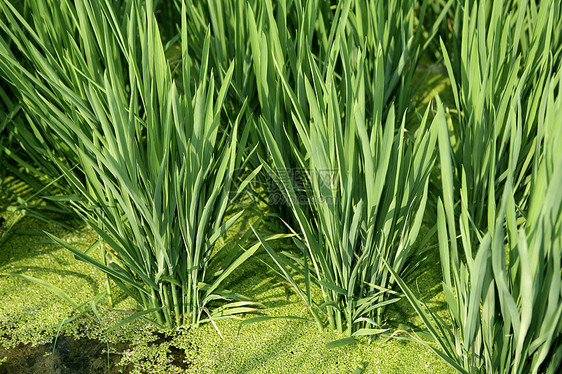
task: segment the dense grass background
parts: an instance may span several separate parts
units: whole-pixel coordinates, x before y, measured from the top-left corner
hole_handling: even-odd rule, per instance
[[[80,321],[89,316],[94,322],[120,315],[112,330],[96,330],[105,337],[136,339],[119,335],[125,325],[143,326],[147,321],[174,336],[161,340],[161,365],[174,365],[168,353],[186,349],[195,371],[224,371],[220,362],[229,358],[240,364],[229,371],[259,370],[239,344],[268,340],[268,325],[276,343],[255,357],[283,357],[287,369],[297,346],[306,342],[334,349],[317,353],[328,361],[326,371],[374,371],[377,357],[386,357],[380,337],[392,337],[392,347],[403,353],[398,337],[418,341],[458,372],[557,372],[562,362],[562,236],[562,145],[562,8],[558,1],[515,0],[511,1],[297,1],[243,0],[203,1],[78,0],[52,1],[17,0],[0,2],[0,214],[0,248],[7,247],[2,280],[10,284],[27,281],[44,288],[68,303]],[[18,240],[27,230],[24,215],[53,227],[93,232],[61,217],[78,217],[96,233],[87,246],[80,248],[62,238],[63,230],[48,234],[49,239],[103,274],[104,287],[68,289],[50,259],[36,260],[53,272],[22,271]],[[439,97],[427,91],[435,70],[451,84]],[[8,344],[31,339],[4,319]],[[435,298],[427,309],[422,302],[425,289]],[[145,355],[158,355],[157,349],[143,341]],[[147,362],[127,355],[140,371]],[[321,368],[323,363],[303,360],[301,365]],[[408,370],[409,362],[382,370]],[[258,336],[243,335],[256,326],[261,331]],[[287,299],[272,297],[283,286]],[[259,292],[262,282],[271,282],[268,292]],[[441,269],[425,270],[439,260]],[[27,292],[9,294],[17,301]],[[214,346],[218,361],[209,358]],[[248,320],[236,322],[242,312]]]

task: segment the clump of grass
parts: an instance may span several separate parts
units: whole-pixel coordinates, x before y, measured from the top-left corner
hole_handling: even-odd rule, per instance
[[[539,129],[539,107],[549,81],[559,65],[561,46],[550,42],[560,38],[562,26],[562,11],[557,1],[545,2],[538,11],[533,1],[465,1],[463,7],[458,3],[453,45],[448,48],[441,44],[444,61],[451,83],[457,113],[451,129],[451,144],[454,157],[453,166],[455,192],[459,190],[464,183],[467,196],[465,202],[472,224],[477,232],[474,237],[481,236],[496,220],[495,208],[501,199],[501,190],[507,179],[506,175],[510,163],[508,150],[512,139],[512,122],[522,123],[521,149],[515,162],[513,188],[518,209],[525,210],[528,202],[530,177]]]
[[[256,232],[262,244],[278,265],[281,272],[305,303],[319,326],[327,324],[333,329],[346,332],[351,338],[336,344],[352,342],[354,337],[377,334],[385,331],[383,308],[399,299],[393,288],[394,282],[385,264],[389,264],[398,273],[405,275],[415,267],[412,248],[420,228],[427,199],[427,180],[435,159],[436,125],[430,126],[426,112],[417,131],[412,135],[405,129],[405,116],[397,119],[394,105],[387,106],[384,94],[388,88],[385,65],[386,58],[380,44],[376,55],[368,59],[373,66],[367,64],[368,50],[346,38],[347,16],[342,15],[332,27],[335,33],[325,64],[320,65],[309,48],[302,76],[304,99],[286,79],[281,65],[274,59],[278,79],[291,103],[291,115],[297,137],[290,138],[290,157],[281,149],[267,117],[261,116],[260,127],[272,164],[263,166],[277,185],[289,207],[294,222],[293,241],[301,251],[301,257],[288,252],[278,253]],[[304,195],[296,181],[285,175],[291,168],[286,159],[298,159],[297,167],[306,172]],[[322,297],[319,301],[313,297],[316,286],[320,289]],[[293,272],[305,279],[302,287]]]
[[[257,249],[232,248],[228,256],[214,250],[214,244],[240,216],[242,211],[223,222],[225,211],[236,191],[234,182],[242,171],[242,156],[249,128],[239,134],[240,118],[222,123],[223,104],[233,71],[231,64],[221,85],[215,89],[215,79],[209,70],[210,38],[205,39],[199,74],[193,89],[191,75],[193,68],[188,45],[186,10],[182,7],[181,39],[182,45],[181,67],[182,85],[175,83],[166,57],[151,2],[130,1],[118,6],[108,2],[63,1],[59,6],[44,7],[34,2],[34,14],[41,12],[41,21],[31,25],[8,3],[2,3],[2,27],[13,43],[10,47],[3,38],[0,45],[0,70],[21,96],[46,141],[44,150],[76,194],[63,197],[97,232],[110,249],[107,263],[103,263],[53,237],[59,243],[73,252],[76,257],[103,271],[129,296],[138,302],[141,311],[125,320],[142,317],[162,326],[196,325],[255,309],[250,301],[221,287],[222,281]],[[15,50],[27,58],[22,61],[14,56]],[[251,173],[242,187],[256,174]]]
[[[545,40],[556,39],[559,32],[560,8],[556,2],[543,3],[538,14],[531,5],[526,15],[526,2],[520,2],[515,14],[506,16],[507,3],[466,2],[463,20],[459,71],[455,70],[444,49],[445,60],[452,82],[459,119],[451,137],[445,123],[440,120],[439,143],[441,167],[442,197],[438,202],[437,228],[445,294],[451,319],[450,325],[422,306],[399,278],[399,283],[439,346],[436,352],[453,367],[462,373],[485,372],[507,372],[518,373],[557,372],[561,366],[560,333],[562,316],[561,269],[562,194],[559,187],[561,158],[559,114],[561,109],[559,48],[555,45],[554,52],[541,49]],[[533,24],[531,45],[520,46],[524,22]]]
[[[557,373],[562,363],[562,354],[560,338],[562,329],[562,271],[560,254],[562,250],[562,192],[559,187],[562,170],[561,146],[562,134],[555,119],[562,109],[562,101],[556,93],[560,88],[559,75],[555,75],[555,85],[549,87],[541,123],[543,127],[540,136],[542,148],[533,166],[529,211],[524,221],[517,212],[513,182],[522,133],[521,127],[514,127],[514,141],[510,149],[511,164],[495,222],[483,236],[474,254],[469,238],[461,226],[471,218],[465,205],[460,214],[462,254],[457,250],[453,210],[447,199],[438,204],[438,222],[439,242],[444,281],[443,285],[448,305],[452,326],[442,320],[434,313],[424,308],[402,281],[398,279],[401,287],[439,345],[439,349],[429,346],[460,373],[489,372],[534,373]],[[449,162],[445,161],[443,176],[445,195],[452,194],[452,175]],[[462,201],[468,197],[463,190]]]

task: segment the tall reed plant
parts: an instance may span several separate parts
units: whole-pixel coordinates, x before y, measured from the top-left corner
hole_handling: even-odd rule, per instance
[[[0,42],[0,72],[22,98],[27,110],[34,119],[50,153],[50,161],[56,165],[76,195],[66,197],[75,210],[84,217],[109,247],[111,255],[107,265],[59,240],[52,238],[83,260],[105,273],[128,295],[138,302],[141,310],[135,317],[144,317],[161,326],[196,325],[253,310],[252,302],[222,287],[223,281],[259,247],[255,246],[246,251],[236,246],[228,253],[215,249],[215,244],[240,216],[242,212],[225,218],[225,212],[234,195],[249,129],[239,132],[240,117],[230,122],[223,112],[223,104],[235,65],[230,65],[220,86],[215,87],[214,73],[209,70],[210,38],[204,39],[201,65],[193,66],[189,48],[186,7],[181,8],[181,78],[174,79],[162,44],[160,31],[154,15],[152,1],[129,1],[121,4],[101,1],[69,1],[43,6],[43,2],[34,2],[34,24],[28,23],[10,3],[1,3],[0,24],[5,33]]]
[[[510,162],[509,156],[512,122],[519,120],[522,124],[521,150],[515,163],[513,187],[518,208],[525,211],[528,202],[531,168],[537,144],[538,124],[538,112],[547,82],[555,72],[560,60],[561,46],[552,42],[560,39],[562,27],[562,10],[558,1],[546,1],[537,9],[534,1],[508,1],[466,0],[463,5],[458,4],[452,47],[441,44],[444,61],[451,82],[456,111],[451,130],[451,142],[454,155],[453,167],[455,188],[456,192],[466,182],[467,206],[472,223],[471,228],[477,232],[473,237],[475,244],[489,225],[493,225],[497,217],[495,209],[501,198],[501,193],[495,194],[506,182]]]
[[[285,277],[305,303],[317,324],[344,332],[349,336],[343,343],[353,341],[356,336],[377,334],[385,330],[383,313],[384,307],[399,300],[393,288],[394,282],[385,264],[389,264],[399,274],[407,274],[416,264],[413,248],[420,228],[427,200],[428,177],[435,159],[436,127],[428,123],[428,111],[422,119],[420,128],[413,134],[406,131],[404,117],[397,118],[392,104],[384,121],[385,58],[381,47],[374,58],[346,38],[343,25],[337,32],[326,66],[320,66],[310,51],[307,60],[309,74],[303,76],[307,102],[304,108],[292,86],[284,79],[281,68],[277,66],[279,79],[292,104],[292,122],[298,135],[291,144],[290,152],[299,162],[298,167],[306,172],[304,198],[296,192],[303,186],[286,174],[290,169],[265,118],[260,119],[260,128],[272,161],[270,166],[264,163],[264,167],[282,192],[297,225],[294,229],[294,241],[300,255],[289,252],[278,253],[255,231],[258,237]],[[367,78],[366,58],[375,59],[375,76]],[[379,98],[370,112],[366,109],[368,96]],[[337,65],[342,67],[343,75],[336,74]],[[377,83],[374,87],[369,84],[371,78]]]
[[[496,217],[475,247],[472,243],[469,230],[472,220],[468,207],[471,198],[464,178],[459,199],[454,199],[452,162],[446,125],[440,126],[439,141],[444,199],[438,203],[438,229],[444,293],[447,301],[450,323],[423,306],[394,271],[400,285],[439,346],[428,346],[460,373],[558,373],[562,365],[562,259],[562,190],[559,185],[562,178],[562,129],[559,124],[562,105],[560,72],[545,85],[543,100],[537,113],[539,127],[531,175],[529,209],[522,212],[517,205],[515,185],[519,155],[523,148],[523,121],[511,121],[508,157],[509,163],[499,203],[493,209]],[[455,204],[459,204],[460,216],[455,213]]]
[[[502,373],[557,372],[560,367],[561,290],[561,270],[560,253],[561,211],[560,177],[555,170],[561,166],[560,139],[562,133],[558,117],[561,108],[559,46],[544,43],[559,38],[560,6],[555,2],[545,2],[538,13],[533,2],[503,2],[465,1],[455,60],[450,60],[447,49],[442,48],[452,87],[459,118],[448,126],[440,120],[439,139],[442,197],[439,201],[437,225],[444,289],[451,323],[446,322],[438,315],[424,308],[397,276],[398,281],[438,345],[437,353],[461,373],[494,372]]]

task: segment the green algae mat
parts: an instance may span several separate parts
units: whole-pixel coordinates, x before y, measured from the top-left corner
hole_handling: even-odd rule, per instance
[[[427,348],[418,343],[383,336],[371,343],[365,342],[338,348],[326,348],[326,344],[343,337],[336,333],[319,331],[314,323],[281,318],[242,325],[242,319],[258,316],[254,314],[231,320],[217,321],[215,326],[207,324],[197,329],[180,329],[176,331],[160,331],[146,323],[136,321],[108,333],[103,332],[124,315],[110,309],[131,310],[136,306],[115,288],[114,309],[102,304],[98,306],[99,319],[92,311],[58,328],[60,322],[77,315],[68,303],[43,287],[23,279],[3,276],[0,280],[0,333],[1,338],[0,359],[0,372],[105,373],[109,366],[110,372],[153,373],[372,373],[444,373],[453,371]],[[78,304],[88,301],[106,287],[107,280],[102,273],[75,259],[71,253],[41,236],[13,233],[4,243],[0,252],[0,271],[21,274],[40,278],[65,291]],[[289,286],[277,275],[266,253],[257,253],[228,284],[231,289],[263,303],[259,316],[276,317],[287,316],[306,316],[306,312]],[[24,216],[17,225],[19,230],[51,232],[85,251],[97,238],[90,228],[80,227],[77,232],[69,232]],[[412,283],[420,297],[436,310],[443,307],[443,298],[439,291],[438,274],[421,276]],[[395,321],[416,325],[413,310],[402,302],[392,312]],[[391,331],[398,336],[407,337],[406,333]],[[432,277],[434,284],[426,281]]]

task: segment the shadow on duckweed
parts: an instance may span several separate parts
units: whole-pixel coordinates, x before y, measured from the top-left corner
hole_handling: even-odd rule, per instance
[[[0,368],[0,374],[24,373],[81,374],[92,374],[113,372],[120,360],[122,352],[129,348],[129,343],[122,343],[115,345],[110,345],[110,353],[108,354],[108,345],[98,340],[84,338],[78,339],[66,336],[60,336],[53,351],[53,343],[32,346],[32,344],[20,345],[10,349],[6,349],[0,346],[0,358],[4,358]],[[120,367],[121,372],[129,372],[133,367]]]

